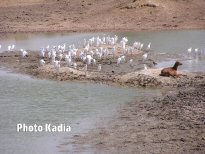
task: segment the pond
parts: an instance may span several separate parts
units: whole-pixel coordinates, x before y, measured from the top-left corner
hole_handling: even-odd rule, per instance
[[[23,153],[34,154],[53,153],[51,152],[57,153],[59,149],[56,146],[63,142],[63,137],[72,137],[72,135],[82,133],[86,130],[93,127],[100,118],[106,119],[113,115],[118,107],[124,103],[143,97],[145,93],[150,93],[150,95],[159,94],[161,93],[156,90],[134,89],[114,87],[100,84],[83,83],[63,82],[33,79],[29,77],[17,74],[14,74],[0,70],[0,86],[2,87],[0,90],[0,139],[0,153],[11,153],[16,154]],[[65,123],[71,126],[71,132],[60,133],[38,132],[37,133],[21,132],[17,133],[16,128],[17,123],[24,123],[28,125],[39,124],[37,125],[42,125],[46,123],[50,123],[54,125]]]
[[[187,51],[188,47],[199,48],[205,48],[205,30],[176,30],[172,31],[153,31],[131,32],[127,32],[105,33],[69,33],[61,32],[55,33],[57,32],[51,33],[52,32],[46,33],[18,33],[4,34],[0,34],[0,43],[2,46],[1,52],[7,50],[7,46],[11,44],[16,44],[16,49],[22,49],[20,48],[31,50],[39,50],[41,47],[49,45],[56,45],[65,43],[68,45],[74,44],[81,45],[83,41],[83,39],[87,39],[93,36],[98,36],[109,35],[113,36],[116,35],[120,38],[124,37],[128,37],[129,43],[132,45],[134,41],[138,41],[144,43],[146,46],[150,42],[152,43],[151,48],[156,51],[161,52],[182,52]]]

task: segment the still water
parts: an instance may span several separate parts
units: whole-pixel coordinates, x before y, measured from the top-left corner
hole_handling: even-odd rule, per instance
[[[113,115],[118,107],[124,103],[130,101],[132,101],[145,95],[145,91],[153,96],[160,93],[154,90],[120,88],[105,85],[85,83],[61,82],[54,81],[33,79],[29,77],[21,75],[9,73],[4,71],[0,71],[0,149],[0,153],[8,154],[9,153],[15,154],[26,153],[30,154],[57,153],[61,150],[57,146],[64,141],[64,137],[68,138],[75,134],[81,133],[90,127],[94,127],[95,123],[100,118],[107,118]],[[55,124],[66,123],[72,127],[71,132],[67,133],[26,133],[16,133],[16,123],[37,124],[41,124],[50,123]]]
[[[68,45],[74,44],[78,45],[82,45],[83,39],[87,39],[93,37],[91,36],[95,36],[112,35],[110,36],[118,35],[119,39],[123,37],[127,37],[131,46],[134,41],[138,41],[142,42],[146,46],[150,41],[152,44],[150,49],[161,52],[182,52],[187,51],[188,47],[199,48],[205,48],[205,30],[176,30],[174,31],[153,31],[131,32],[122,32],[110,33],[112,32],[106,33],[68,33],[62,32],[54,33],[48,32],[50,33],[26,33],[4,34],[0,34],[0,43],[2,46],[1,52],[7,50],[7,46],[11,44],[16,44],[16,49],[22,49],[20,48],[31,50],[38,50],[42,47],[49,45],[56,45],[65,43]]]

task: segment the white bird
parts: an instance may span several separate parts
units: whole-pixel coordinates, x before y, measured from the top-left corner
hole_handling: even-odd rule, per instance
[[[140,45],[140,50],[142,50],[143,46],[143,44]]]
[[[15,46],[14,44],[12,45],[11,46],[11,50],[14,50]]]
[[[134,48],[133,47],[129,47],[128,49],[127,47],[127,53],[132,55],[134,50]]]
[[[52,63],[54,63],[55,62],[56,54],[54,51],[52,54],[51,61],[52,59]]]
[[[143,61],[145,61],[147,59],[148,55],[148,53],[144,53],[146,54],[143,54],[142,59],[143,57]]]
[[[99,64],[98,67],[97,71],[98,69],[98,72],[100,72],[102,68],[101,64]]]
[[[56,51],[57,50],[61,50],[61,45],[57,45]]]
[[[121,58],[120,56],[117,60],[117,65],[121,64]]]
[[[99,37],[97,37],[96,42],[96,47],[99,47],[100,43],[100,41],[101,41]]]
[[[151,46],[151,42],[150,42],[147,47],[147,50],[150,50]]]
[[[73,64],[73,68],[76,69],[77,69],[77,63],[74,62]]]
[[[51,56],[51,52],[48,52],[48,57],[50,60]]]
[[[43,47],[40,52],[40,56],[43,57],[45,56],[45,51]]]
[[[88,53],[90,46],[89,48],[89,44],[88,43],[84,49],[86,53],[87,51]]]
[[[127,58],[123,55],[122,57],[121,55],[121,63],[125,63],[126,59],[124,58]]]
[[[102,57],[102,52],[97,51],[96,54],[98,59],[101,59]]]
[[[123,40],[122,43],[122,47],[124,51],[126,47],[126,44]]]
[[[195,48],[194,52],[195,51],[194,55],[195,55],[197,59],[198,57],[200,53],[199,54],[199,50],[200,49],[196,48]]]
[[[191,47],[186,51],[190,54],[192,51],[192,47]]]
[[[45,65],[45,63],[44,59],[41,59],[40,61],[40,65],[43,66]]]
[[[1,50],[2,46],[0,43],[0,48]]]
[[[117,43],[118,37],[116,34],[114,37],[115,45]]]
[[[93,58],[94,53],[91,49],[90,53]]]
[[[117,65],[120,65],[122,62],[122,57],[119,57],[117,60]]]
[[[50,46],[48,45],[47,44],[46,51],[49,51]]]
[[[87,59],[86,56],[83,56],[82,59],[83,62],[86,62]]]
[[[65,60],[68,66],[71,66],[72,64],[72,60],[70,56],[69,55],[65,55]]]
[[[23,58],[28,54],[25,50],[21,49],[20,52],[21,50],[22,58]]]
[[[11,45],[10,45],[7,47],[8,51],[12,50],[11,49]]]
[[[144,64],[144,70],[148,70],[147,66],[148,65]]]
[[[58,72],[59,72],[60,66],[60,61],[54,61],[54,67],[57,71]]]
[[[115,38],[111,38],[111,43],[109,44],[114,45],[115,43]]]
[[[128,41],[128,38],[127,37],[123,37],[122,40],[122,42],[125,42],[125,45]]]
[[[104,35],[102,38],[103,45],[104,44],[106,43],[106,39]]]
[[[96,61],[93,57],[92,62],[93,63],[91,64],[96,65]]]
[[[129,62],[130,67],[133,67],[133,59],[130,59]]]
[[[134,42],[133,44],[133,48],[138,48],[138,43],[140,42]]]
[[[91,60],[94,59],[90,56],[92,55],[88,55],[86,56],[87,60],[87,64],[90,65],[91,64]]]
[[[124,55],[120,57],[117,59],[117,65],[124,63],[125,63],[125,56]]]

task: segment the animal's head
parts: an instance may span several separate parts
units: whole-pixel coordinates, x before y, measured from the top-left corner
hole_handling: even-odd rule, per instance
[[[178,61],[176,61],[175,65],[179,66],[183,64],[182,63]]]

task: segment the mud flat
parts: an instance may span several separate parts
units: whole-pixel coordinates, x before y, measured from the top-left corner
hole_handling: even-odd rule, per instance
[[[68,141],[58,147],[63,148],[70,144],[75,145],[76,148],[71,151],[82,152],[87,151],[93,153],[178,153],[204,153],[205,149],[205,73],[196,73],[180,72],[183,76],[176,78],[163,77],[159,76],[160,72],[160,69],[155,69],[153,62],[158,58],[158,61],[165,57],[158,57],[153,53],[146,62],[141,61],[142,52],[132,56],[135,62],[132,68],[126,63],[119,66],[116,63],[116,57],[110,57],[96,62],[103,64],[103,68],[101,72],[96,71],[96,66],[91,66],[88,68],[88,72],[83,71],[83,63],[78,62],[78,69],[68,68],[63,62],[59,72],[49,63],[49,59],[45,58],[46,64],[45,66],[39,66],[39,60],[40,58],[37,52],[29,52],[28,56],[24,58],[21,57],[20,52],[5,52],[0,54],[0,66],[8,68],[12,71],[31,75],[32,77],[43,78],[62,81],[89,81],[99,83],[103,83],[115,85],[120,85],[132,87],[149,87],[162,89],[164,95],[160,97],[149,97],[133,102],[126,103],[119,111],[117,116],[112,119],[106,124],[98,127],[97,129],[91,130],[87,133],[83,135],[74,135],[72,141]],[[149,67],[148,71],[143,69],[145,63]]]
[[[49,79],[63,81],[89,81],[98,83],[102,83],[122,85],[132,87],[183,87],[192,86],[196,84],[200,83],[204,81],[204,73],[200,73],[178,72],[183,75],[179,78],[172,78],[159,76],[161,69],[155,69],[155,61],[161,61],[164,57],[164,55],[158,55],[154,52],[149,54],[149,59],[145,61],[142,60],[143,51],[138,51],[138,53],[134,55],[130,55],[126,56],[126,60],[133,59],[133,66],[129,66],[129,61],[123,64],[117,65],[117,57],[108,56],[108,58],[104,58],[100,60],[97,60],[97,64],[89,66],[87,72],[83,71],[84,64],[81,60],[77,60],[78,68],[76,69],[67,66],[63,59],[61,63],[61,67],[58,72],[51,63],[51,60],[48,58],[44,58],[46,62],[46,65],[40,66],[39,62],[41,58],[37,52],[29,52],[28,56],[24,58],[21,57],[21,53],[17,51],[13,52],[6,52],[0,53],[0,63],[1,67],[9,68],[12,71],[27,74],[33,76],[33,77]],[[97,65],[102,63],[102,71],[100,72],[97,71]],[[148,68],[148,70],[144,70],[144,63]],[[176,56],[178,55],[169,55],[169,57]]]

